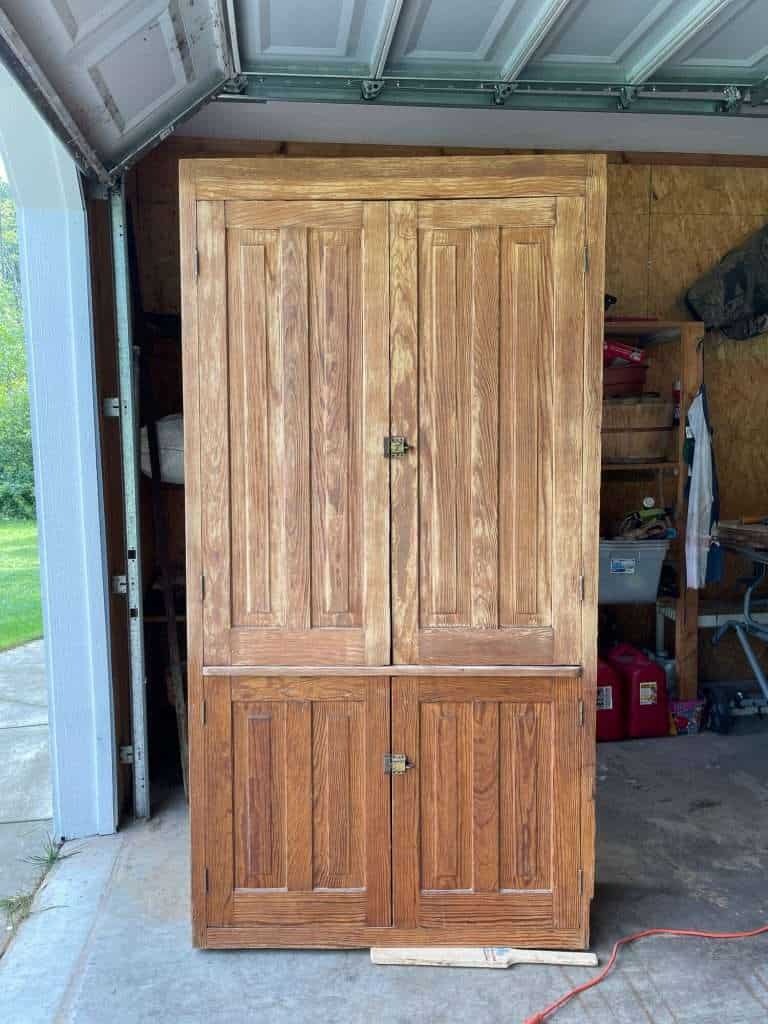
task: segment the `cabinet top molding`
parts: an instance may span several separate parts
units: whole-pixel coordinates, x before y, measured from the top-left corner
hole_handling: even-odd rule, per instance
[[[298,158],[279,157],[196,159],[179,161],[181,191],[199,200],[318,199],[392,200],[442,198],[500,198],[539,195],[585,195],[590,179],[605,177],[606,155],[577,153],[568,154],[507,156]]]

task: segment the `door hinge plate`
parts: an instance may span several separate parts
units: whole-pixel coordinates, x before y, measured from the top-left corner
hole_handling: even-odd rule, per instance
[[[579,578],[579,589],[580,599],[582,603],[585,601],[585,576],[583,573]]]
[[[400,753],[393,754],[384,754],[384,773],[392,775],[405,773],[409,769],[414,767],[414,763],[410,761],[406,754]]]
[[[112,576],[112,593],[118,595],[127,595],[127,576],[123,574]]]
[[[404,436],[396,435],[389,435],[384,437],[383,446],[384,456],[388,458],[400,457],[405,456],[412,447]]]
[[[584,250],[584,267],[585,273],[589,273],[590,267],[590,258],[589,245],[585,245]]]
[[[584,870],[580,866],[578,874],[578,890],[579,894],[583,894],[584,888]]]
[[[206,591],[205,574],[201,574],[200,580],[201,594],[201,601],[205,601]]]
[[[578,723],[580,727],[583,727],[585,720],[585,706],[583,700],[578,700]]]
[[[204,889],[207,895],[209,891],[209,874],[208,869],[206,866],[204,869]]]
[[[134,762],[134,749],[132,745],[124,745],[119,748],[119,760],[121,764],[132,765]]]
[[[200,261],[199,250],[195,249],[194,259],[195,261],[195,276],[199,278],[200,270]]]
[[[207,723],[207,707],[206,702],[207,701],[203,700],[201,706],[201,718],[202,724],[204,727]]]
[[[113,396],[103,398],[103,414],[105,418],[119,418],[120,414],[120,401],[119,397]]]

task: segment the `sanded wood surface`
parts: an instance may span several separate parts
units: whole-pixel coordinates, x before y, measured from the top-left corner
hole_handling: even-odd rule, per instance
[[[236,158],[195,160],[190,162],[197,198],[236,200],[264,199],[337,200],[360,199],[394,199],[582,195],[585,189],[586,158],[584,154],[549,155],[543,156],[456,157],[449,160],[439,157],[417,157],[404,160],[396,157],[324,159],[302,158]]]
[[[210,948],[461,944],[584,947],[592,879],[595,580],[588,579],[597,538],[583,520],[596,511],[599,464],[601,268],[604,227],[604,161],[586,156],[493,158],[478,155],[452,159],[229,160],[182,163],[182,227],[186,385],[189,575],[205,578],[189,592],[194,941]],[[413,448],[402,458],[384,459],[382,438],[402,434]],[[384,774],[385,753],[405,753],[415,765],[400,776]]]
[[[285,676],[300,677],[329,676],[333,677],[356,676],[444,676],[471,677],[475,676],[498,677],[514,680],[531,677],[556,677],[577,678],[582,675],[582,667],[577,665],[513,665],[505,666],[436,664],[432,665],[418,665],[400,664],[384,666],[290,666],[282,665],[258,666],[258,675],[264,677]],[[240,666],[205,666],[202,671],[203,675],[253,676],[255,668]]]
[[[585,272],[584,202],[575,197],[549,202],[504,200],[393,204],[391,229],[392,430],[407,437],[413,449],[392,468],[394,661],[490,664],[579,662],[581,646],[581,536],[573,521],[581,498],[581,446]]]
[[[388,428],[388,324],[386,203],[276,203],[237,204],[227,230],[224,204],[202,203],[198,214],[200,265],[197,308],[199,321],[210,326],[201,334],[202,400],[203,572],[205,576],[205,658],[209,663],[250,665],[284,662],[343,664],[389,662],[388,473],[382,464],[381,441]]]
[[[463,681],[417,678],[392,680],[393,744],[414,762],[414,769],[393,780],[393,866],[395,923],[400,927],[433,929],[486,923],[490,926],[512,926],[521,921],[535,921],[543,927],[576,928],[581,925],[580,840],[581,779],[579,770],[583,730],[579,709],[580,683],[563,680],[531,680],[518,688],[492,680]]]
[[[390,841],[390,781],[383,771],[383,755],[389,750],[389,683],[386,679],[309,680],[293,681],[216,678],[206,678],[206,721],[205,730],[208,819],[205,857],[208,881],[207,916],[209,924],[229,925],[356,924],[373,926],[391,924]]]

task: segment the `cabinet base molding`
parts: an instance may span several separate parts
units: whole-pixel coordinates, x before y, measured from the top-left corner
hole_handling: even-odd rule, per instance
[[[309,927],[304,926],[244,927],[209,927],[205,930],[203,948],[212,949],[272,948],[319,949],[425,946],[511,946],[515,947],[578,950],[588,949],[589,937],[587,929],[558,929],[526,928],[520,924],[507,929],[484,926],[469,926],[453,929],[433,929],[381,927],[340,927],[321,925]]]

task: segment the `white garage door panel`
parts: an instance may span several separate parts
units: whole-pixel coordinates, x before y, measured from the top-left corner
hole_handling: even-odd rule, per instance
[[[113,0],[105,3],[98,0],[4,0],[4,10],[85,136],[107,165],[114,166],[231,75],[225,42],[225,27],[218,0]]]

